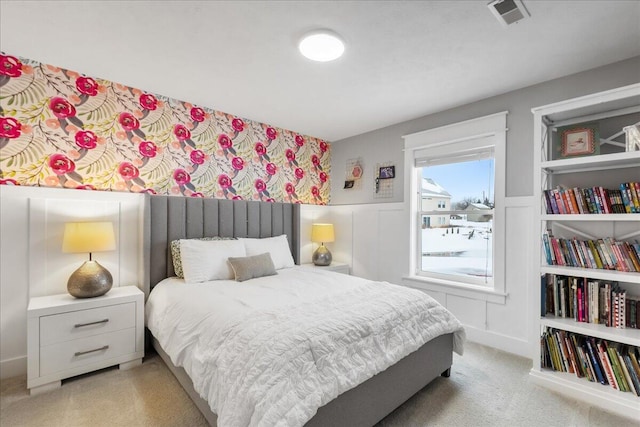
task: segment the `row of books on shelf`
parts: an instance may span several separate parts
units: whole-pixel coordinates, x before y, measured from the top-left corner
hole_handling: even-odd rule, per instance
[[[640,213],[640,182],[627,182],[620,184],[619,189],[606,189],[602,187],[578,188],[559,188],[544,190],[545,205],[547,214],[600,214],[623,213]]]
[[[598,269],[616,270],[626,272],[640,272],[640,243],[636,242],[617,241],[610,237],[594,240],[584,240],[560,238],[554,237],[549,231],[543,235],[543,242],[546,260],[548,265],[554,265]]]
[[[640,297],[628,295],[627,291],[616,282],[569,276],[550,274],[546,274],[541,277],[541,313],[543,317],[549,314],[559,318],[569,318],[579,322],[598,324],[621,329],[626,328],[640,329]]]
[[[598,382],[604,385],[609,385],[616,390],[633,393],[640,397],[640,349],[635,346],[625,345],[618,343],[552,328],[546,328],[541,337],[541,366],[555,371],[573,373],[580,378],[585,378],[592,382]]]

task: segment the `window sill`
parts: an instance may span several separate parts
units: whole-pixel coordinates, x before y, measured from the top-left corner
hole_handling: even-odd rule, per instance
[[[479,300],[483,300],[492,303],[505,305],[508,294],[496,291],[491,288],[474,285],[453,281],[414,275],[402,277],[404,285],[422,290],[433,291]]]

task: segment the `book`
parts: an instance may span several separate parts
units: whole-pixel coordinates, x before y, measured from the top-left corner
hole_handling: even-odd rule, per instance
[[[579,247],[579,245],[578,240],[574,238],[574,239],[568,241],[573,251],[576,262],[576,266],[584,268],[585,266],[586,268],[586,261],[583,256]]]
[[[587,203],[589,207],[589,212],[592,214],[597,214],[598,210],[595,201],[592,189],[586,188],[588,189],[584,189],[585,197],[587,201]]]
[[[567,195],[567,200],[568,200],[571,213],[575,214],[579,214],[580,213],[579,208],[573,189],[570,188],[565,190],[565,192]]]
[[[633,385],[637,396],[640,396],[640,372],[636,371],[631,360],[630,354],[626,354],[623,356],[626,364],[631,376]]]
[[[639,379],[640,379],[640,364],[635,354],[635,350],[633,350],[638,348],[636,347],[628,347],[627,349],[627,353],[631,361],[631,363]]]
[[[606,193],[606,190],[602,187],[600,186],[595,188],[601,202],[603,213],[607,214],[611,213],[608,197]]]
[[[554,306],[555,302],[554,291],[554,284],[555,276],[552,274],[545,274],[546,290],[546,299],[545,303],[546,313],[554,314]]]
[[[567,317],[566,303],[567,283],[566,278],[562,277],[564,278],[558,279],[560,296],[560,315],[563,319]]]
[[[621,185],[620,183],[620,190],[626,214],[627,213],[632,213],[635,211],[635,207],[632,211],[632,202],[630,199],[630,191],[625,184],[626,183],[622,183]]]
[[[554,261],[552,256],[551,249],[549,241],[549,237],[547,233],[543,233],[543,243],[545,255],[546,260],[548,265],[553,265]]]
[[[579,337],[575,334],[571,334],[571,340],[572,342],[580,363],[580,368],[582,375],[590,381],[594,381],[592,376],[592,372],[589,369],[589,365],[586,359]]]
[[[573,196],[577,204],[578,208],[578,213],[580,214],[584,214],[588,213],[588,211],[585,206],[581,192],[581,190],[577,187],[574,188],[570,190],[573,192]]]
[[[562,371],[562,364],[559,358],[556,347],[554,338],[552,333],[548,333],[546,338],[547,342],[547,346],[549,353],[550,358],[551,366],[554,371]]]
[[[569,335],[569,333],[565,333],[562,337],[564,341],[564,344],[567,350],[569,360],[571,368],[571,372],[576,374],[576,376],[581,377],[582,375],[579,366],[579,362],[578,362],[576,353]]]
[[[624,242],[624,248],[630,259],[635,271],[640,273],[640,257],[636,253],[632,245],[628,242]]]
[[[556,330],[555,335],[559,351],[561,356],[564,369],[565,372],[574,373],[572,364],[571,363],[569,353],[565,341],[565,331],[560,330]]]
[[[598,352],[603,363],[604,368],[608,383],[615,389],[619,388],[615,379],[610,362],[609,358],[605,350],[602,342],[597,343]]]
[[[547,279],[546,275],[542,275],[541,278],[540,291],[541,295],[540,308],[540,316],[544,318],[547,312]]]
[[[625,329],[626,327],[626,313],[625,309],[626,305],[626,292],[625,290],[621,290],[618,295],[619,300],[619,304],[618,308],[619,312],[618,316],[619,320],[618,321],[618,325],[615,326],[620,329]]]
[[[597,187],[594,187],[590,189],[593,195],[594,201],[596,206],[597,214],[601,214],[605,213],[603,208],[602,203]]]
[[[543,193],[545,203],[546,211],[547,214],[553,214],[558,213],[554,211],[553,206],[551,203],[550,195],[549,194],[549,190],[544,190]]]
[[[592,360],[592,362],[596,376],[597,380],[602,384],[607,384],[605,377],[602,370],[602,364],[597,353],[594,349],[595,345],[595,342],[593,338],[589,339],[585,339],[586,343],[589,354]]]
[[[623,374],[619,365],[618,353],[616,349],[612,344],[607,343],[607,348],[614,375],[620,391],[629,391],[628,385],[626,384],[626,380]]]
[[[597,264],[593,255],[589,247],[588,246],[586,241],[579,241],[580,246],[583,253],[587,262],[587,267],[590,268],[598,268]]]
[[[607,269],[614,269],[614,264],[606,249],[603,239],[597,239],[596,243],[595,241],[596,246],[600,253],[602,260],[603,258],[604,268]]]
[[[632,211],[636,213],[640,213],[640,195],[636,190],[636,183],[632,182],[627,182],[629,183],[625,183],[625,187],[629,188],[631,203],[630,203],[633,207]]]
[[[598,251],[595,246],[593,240],[589,240],[588,239],[587,244],[589,246],[591,253],[594,258],[595,263],[597,267],[598,268],[603,270],[604,266],[603,262],[600,257]]]
[[[553,195],[556,201],[556,205],[558,209],[559,214],[566,214],[569,212],[566,212],[560,193],[561,192],[557,189],[553,189],[551,194]]]
[[[557,239],[549,234],[549,238],[551,245],[551,246],[555,254],[555,257],[556,265],[560,265],[562,266],[566,265],[566,263],[564,257]]]
[[[633,393],[635,393],[635,386],[633,382],[633,379],[625,361],[625,359],[621,351],[618,355],[618,359],[620,360],[620,365],[622,368],[622,373],[623,373],[628,385],[629,385],[629,390]]]

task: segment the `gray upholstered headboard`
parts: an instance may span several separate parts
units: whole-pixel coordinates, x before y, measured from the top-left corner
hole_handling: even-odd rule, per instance
[[[148,295],[151,289],[161,280],[174,275],[173,265],[169,247],[172,240],[184,238],[193,238],[214,236],[262,238],[287,234],[294,261],[299,264],[300,242],[299,238],[300,204],[273,203],[253,201],[236,201],[220,199],[170,196],[146,195],[145,200],[144,249],[145,281],[145,294]]]

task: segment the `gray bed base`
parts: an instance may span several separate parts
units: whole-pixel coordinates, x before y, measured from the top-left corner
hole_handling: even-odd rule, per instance
[[[213,236],[238,237],[267,237],[287,234],[295,262],[299,265],[299,229],[300,205],[289,204],[190,198],[166,196],[147,196],[144,209],[145,225],[144,230],[145,252],[145,292],[147,296],[154,285],[163,279],[174,275],[169,246],[173,239]],[[453,334],[445,334],[430,341],[392,366],[323,406],[305,426],[311,427],[328,426],[369,427],[378,422],[438,376],[448,376],[452,362]],[[218,418],[211,410],[207,402],[199,396],[184,369],[174,366],[169,357],[153,336],[149,333],[154,348],[210,424],[216,427]]]

